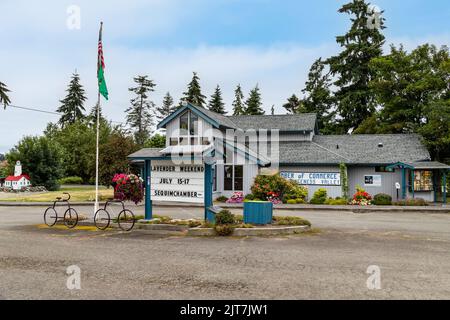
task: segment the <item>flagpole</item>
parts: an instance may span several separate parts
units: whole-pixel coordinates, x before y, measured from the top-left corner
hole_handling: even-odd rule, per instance
[[[99,89],[98,95],[97,110],[96,114],[97,114],[96,135],[96,169],[95,190],[95,199],[94,214],[98,211],[99,207],[98,199],[99,183],[99,135],[100,115],[100,106],[101,100],[100,91]]]
[[[95,190],[95,197],[94,214],[98,211],[99,207],[99,172],[99,135],[100,117],[101,91],[99,85],[98,92],[98,97],[96,115],[97,115],[96,132],[96,167]],[[103,22],[101,22],[100,25],[99,39],[99,43],[101,42],[102,38],[102,34]],[[99,64],[103,63],[98,59],[97,62],[97,68],[100,68],[103,66]],[[98,73],[99,69],[97,69],[97,74],[98,76]]]

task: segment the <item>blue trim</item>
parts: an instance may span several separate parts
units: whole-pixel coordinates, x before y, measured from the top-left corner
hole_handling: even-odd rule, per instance
[[[214,222],[214,214],[209,210],[213,205],[213,184],[212,165],[210,164],[205,163],[204,193],[205,221]]]
[[[415,169],[412,165],[405,163],[401,162],[397,162],[397,163],[392,164],[386,167],[387,169],[404,168],[411,169],[411,170]]]
[[[188,110],[192,112],[213,126],[213,127],[218,128],[220,127],[220,124],[216,121],[200,111],[195,107],[192,104],[188,103],[187,105],[180,108],[160,122],[157,126],[157,129],[165,128],[168,123],[172,121],[183,113]]]
[[[414,200],[415,196],[415,189],[414,184],[415,176],[415,172],[414,170],[410,170],[411,174],[411,183],[412,197]]]
[[[147,220],[151,220],[153,215],[152,209],[151,190],[151,163],[150,159],[145,161],[144,169],[144,173],[145,193],[145,219]]]
[[[402,199],[405,200],[406,198],[407,193],[406,192],[406,171],[405,167],[400,168],[402,169]]]

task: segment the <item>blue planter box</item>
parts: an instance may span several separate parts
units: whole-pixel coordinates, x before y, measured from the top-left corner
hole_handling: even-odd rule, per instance
[[[244,202],[244,223],[249,224],[261,224],[259,225],[271,224],[273,219],[273,202]]]

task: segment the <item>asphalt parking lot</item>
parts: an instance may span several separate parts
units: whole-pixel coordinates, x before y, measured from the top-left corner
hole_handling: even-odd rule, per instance
[[[354,214],[343,212],[291,212],[292,215],[300,215],[310,220],[316,229],[311,234],[285,237],[255,238],[201,238],[152,236],[139,231],[128,233],[109,231],[51,229],[39,227],[42,222],[43,209],[38,207],[0,207],[0,297],[7,299],[185,299],[450,299],[450,215],[399,213]],[[157,208],[156,213],[181,218],[202,217],[200,208]],[[377,265],[381,271],[381,290],[369,290],[366,284],[368,278],[367,267]],[[67,289],[67,267],[77,265],[81,272],[81,290]],[[90,216],[91,208],[81,207],[77,210]],[[138,214],[143,208],[136,208]]]

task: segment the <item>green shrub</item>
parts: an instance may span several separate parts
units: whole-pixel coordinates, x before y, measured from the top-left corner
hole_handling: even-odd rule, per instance
[[[245,200],[249,201],[253,201],[255,198],[256,197],[252,194],[247,194],[244,199]]]
[[[416,199],[411,199],[401,200],[394,203],[394,205],[399,206],[428,206],[428,204],[424,199],[420,198],[414,198]]]
[[[294,199],[289,199],[288,201],[287,199],[287,204],[297,204],[297,201]]]
[[[225,224],[223,225],[216,225],[214,228],[215,232],[220,236],[229,236],[233,233],[234,229],[235,228],[231,225],[229,224]]]
[[[375,195],[373,199],[372,204],[377,205],[392,205],[392,197],[389,195],[381,193],[382,194],[379,194]]]
[[[308,220],[298,217],[282,217],[274,216],[273,220],[273,224],[276,225],[284,225],[299,226],[303,225],[307,226],[311,226],[311,224]]]
[[[323,188],[321,188],[317,190],[316,191],[313,196],[313,197],[310,202],[312,204],[323,204],[326,202],[327,198],[327,190]]]
[[[293,181],[288,181],[287,183],[285,192],[283,196],[283,202],[286,203],[290,200],[302,200],[304,204],[306,201],[308,194],[308,189],[304,186],[299,185],[297,182]]]
[[[345,199],[338,197],[334,199],[332,198],[328,198],[325,203],[327,205],[347,205],[348,203],[349,202]]]
[[[219,202],[225,203],[228,199],[228,198],[224,196],[221,196],[217,198],[216,201]]]
[[[59,179],[58,182],[61,185],[80,185],[83,183],[83,179],[81,177],[73,176],[71,177],[67,177]]]
[[[299,204],[304,204],[307,202],[305,201],[307,200],[298,198],[297,200],[296,198],[296,203]]]
[[[236,220],[233,214],[228,210],[223,210],[216,214],[215,219],[215,224],[218,225],[229,225],[234,224]]]

